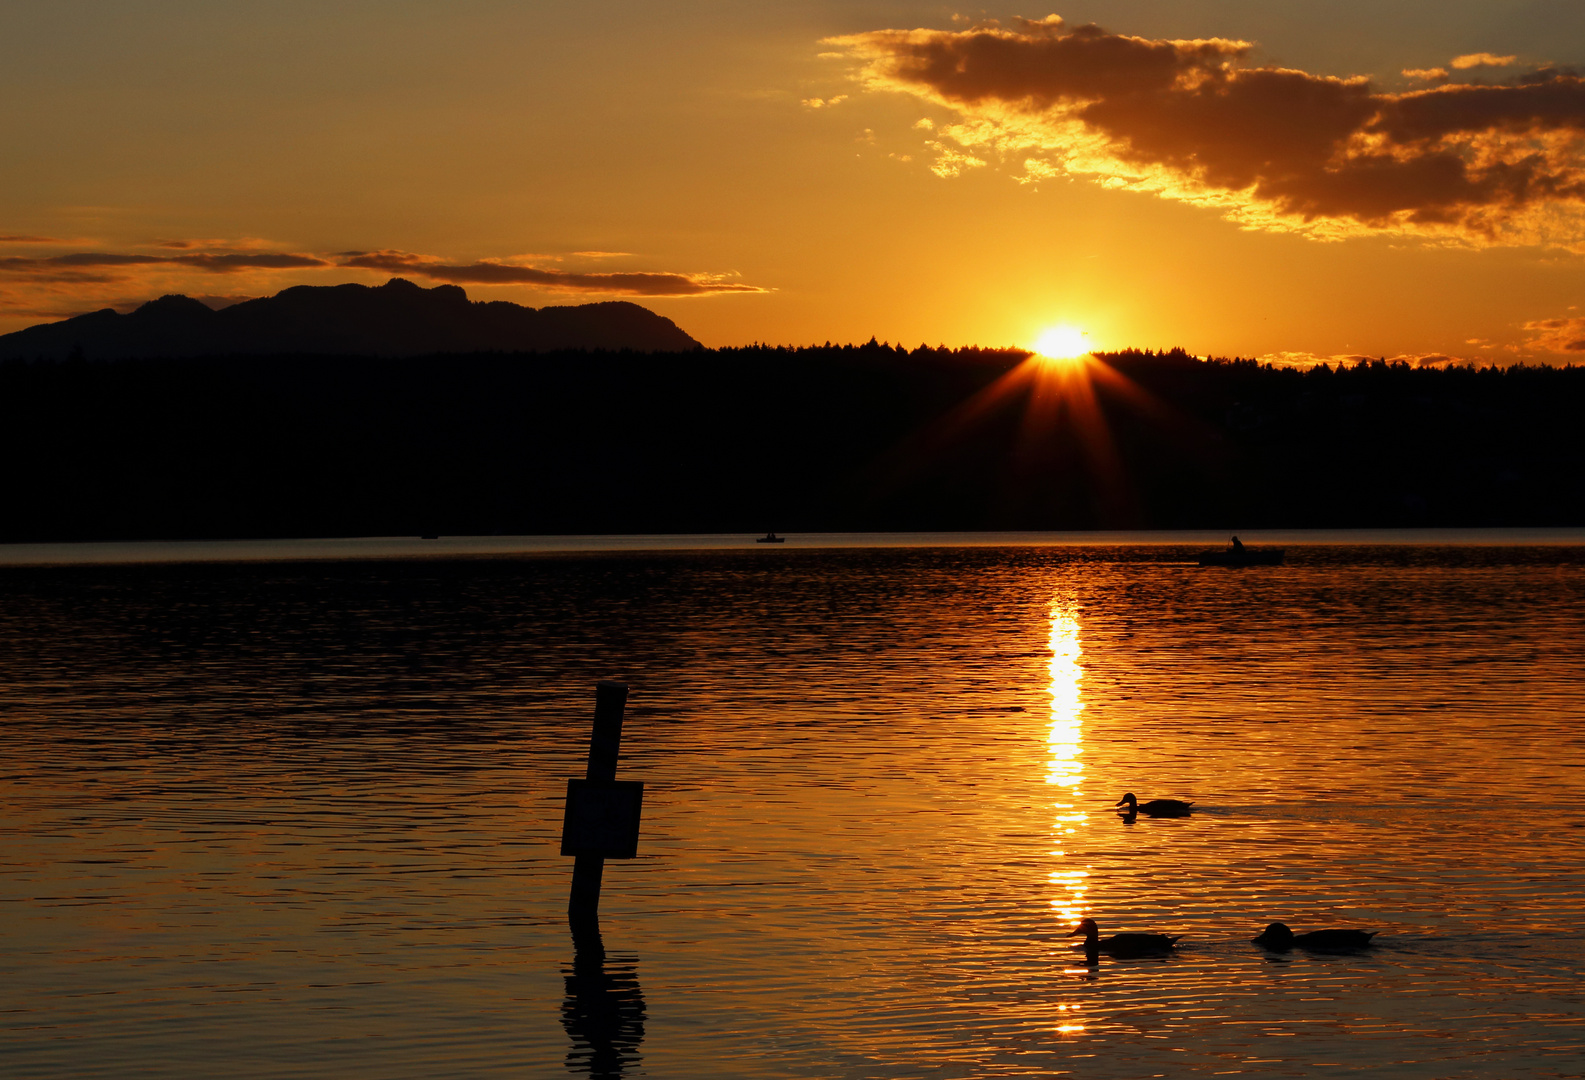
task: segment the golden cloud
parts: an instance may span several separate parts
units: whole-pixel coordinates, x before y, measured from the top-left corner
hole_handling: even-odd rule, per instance
[[[1248,228],[1298,232],[1323,239],[1379,233],[1408,234],[1467,244],[1549,244],[1585,252],[1585,78],[1547,69],[1498,85],[1453,83],[1396,94],[1378,91],[1367,78],[1341,78],[1248,63],[1251,43],[1226,39],[1152,39],[1111,33],[1092,25],[1070,29],[1055,17],[957,30],[880,30],[827,39],[860,65],[855,75],[868,89],[907,93],[958,113],[961,123],[937,127],[938,174],[954,176],[969,158],[1043,162],[1046,168],[1106,185],[1212,207]],[[1506,58],[1474,53],[1484,66]]]
[[[1585,318],[1573,317],[1534,321],[1525,323],[1522,328],[1532,336],[1524,343],[1527,348],[1544,350],[1567,355],[1578,356],[1585,353]]]
[[[1518,58],[1514,55],[1500,56],[1487,52],[1467,54],[1456,57],[1450,63],[1454,69],[1463,70],[1483,66],[1500,67],[1512,65]]]

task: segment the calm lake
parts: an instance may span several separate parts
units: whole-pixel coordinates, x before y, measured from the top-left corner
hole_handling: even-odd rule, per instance
[[[1181,563],[1196,545],[1129,542],[872,545],[588,544],[561,551],[495,546],[336,548],[164,549],[169,561],[0,566],[0,1065],[4,1077],[570,1077],[917,1078],[1266,1076],[1585,1077],[1585,543],[1350,543],[1289,536],[1287,565],[1228,572]],[[601,917],[605,955],[575,956],[565,914],[571,863],[558,850],[566,778],[582,774],[598,678],[631,684],[619,777],[646,782],[639,858],[607,863]],[[1172,957],[1086,963],[1066,933],[1084,915],[1102,928],[1183,934]],[[1350,925],[1382,931],[1375,947],[1354,954],[1264,953],[1248,940],[1276,919],[1299,931]],[[1125,791],[1195,800],[1192,818],[1123,822],[1111,808]]]

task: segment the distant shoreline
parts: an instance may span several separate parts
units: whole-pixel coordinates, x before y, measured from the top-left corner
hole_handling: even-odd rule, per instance
[[[376,359],[346,357],[0,364],[0,449],[10,464],[0,541],[19,544],[217,537],[736,535],[751,532],[963,535],[985,530],[1100,536],[1144,527],[1226,542],[1223,530],[1567,528],[1585,526],[1585,448],[1576,419],[1585,412],[1585,368],[1474,372],[1376,364],[1301,373],[1239,361],[1205,363],[1183,354],[1124,353],[1064,375],[1017,351],[894,349],[878,344],[849,348],[725,350],[662,354],[567,352]]]
[[[752,534],[670,534],[503,536],[457,536],[426,540],[414,537],[382,537],[30,543],[0,545],[0,567],[251,562],[287,562],[468,557],[501,557],[581,553],[757,550]],[[803,549],[1117,547],[1220,547],[1228,542],[1228,533],[1203,530],[1142,530],[1136,531],[836,532],[787,535],[787,546],[770,548],[771,552]],[[1243,530],[1239,534],[1247,545],[1334,546],[1475,547],[1585,546],[1585,527],[1523,528],[1482,528]]]

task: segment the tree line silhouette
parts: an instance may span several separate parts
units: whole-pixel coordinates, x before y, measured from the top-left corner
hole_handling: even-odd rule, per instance
[[[7,361],[0,365],[0,433],[8,469],[0,541],[368,535],[1034,529],[1585,525],[1585,456],[1577,421],[1585,401],[1585,368],[1419,368],[1381,361],[1296,371],[1238,358],[1199,360],[1180,350],[1105,353],[1083,393],[1040,373],[1022,350],[893,347],[873,341],[863,345],[729,348],[665,354],[582,351],[385,358],[287,356],[115,361]]]

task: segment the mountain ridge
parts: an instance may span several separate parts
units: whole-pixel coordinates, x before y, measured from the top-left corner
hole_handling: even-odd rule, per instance
[[[182,294],[168,294],[125,314],[106,309],[0,336],[0,359],[65,359],[76,355],[95,360],[244,355],[320,354],[401,357],[449,353],[534,352],[573,349],[652,352],[688,351],[702,346],[670,320],[628,300],[533,308],[505,301],[473,301],[460,286],[446,284],[427,289],[403,278],[392,278],[383,285],[294,286],[272,296],[248,300],[217,310]]]

